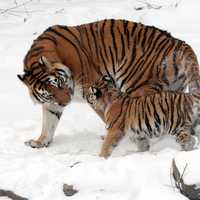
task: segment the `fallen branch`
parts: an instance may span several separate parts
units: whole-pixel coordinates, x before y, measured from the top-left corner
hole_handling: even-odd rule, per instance
[[[6,190],[0,189],[0,197],[7,197],[13,200],[27,200],[29,199],[20,196],[9,190]]]
[[[187,166],[187,164],[183,171],[182,176],[180,173],[177,167],[174,158],[172,161],[172,177],[174,178],[175,184],[177,188],[181,193],[182,194],[187,197],[191,200],[200,200],[200,185],[192,184],[194,185],[188,185],[184,183],[183,176]]]

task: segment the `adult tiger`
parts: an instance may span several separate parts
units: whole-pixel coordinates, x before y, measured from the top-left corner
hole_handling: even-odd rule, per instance
[[[72,73],[75,86],[75,97],[78,93],[84,99],[90,85],[102,76],[107,75],[113,79],[116,85],[121,91],[126,92],[133,96],[139,96],[152,93],[154,91],[166,90],[183,91],[188,85],[190,90],[193,88],[199,88],[198,76],[199,76],[198,62],[195,54],[190,46],[184,42],[173,37],[167,32],[151,26],[146,26],[142,24],[124,20],[118,20],[110,19],[77,26],[64,26],[58,25],[50,27],[39,36],[33,43],[24,60],[24,74],[18,77],[23,77],[29,75],[35,84],[30,83],[26,84],[31,92],[33,98],[38,102],[43,104],[43,122],[42,133],[38,139],[29,141],[28,144],[33,147],[41,147],[46,146],[51,142],[58,122],[62,114],[64,106],[51,103],[45,103],[37,98],[38,92],[33,91],[39,90],[41,77],[44,78],[42,74],[47,77],[49,76],[44,67],[45,63],[39,62],[41,56],[45,57],[49,64],[50,68],[56,70],[57,67],[62,66],[62,69],[69,69]],[[67,91],[54,88],[54,93],[58,93],[57,97],[62,96]],[[55,81],[51,74],[51,79],[47,79],[47,85]],[[48,94],[49,90],[39,91],[40,94],[44,92]],[[68,102],[70,98],[63,98]],[[102,113],[98,113],[103,118]],[[71,77],[65,76],[66,79]]]

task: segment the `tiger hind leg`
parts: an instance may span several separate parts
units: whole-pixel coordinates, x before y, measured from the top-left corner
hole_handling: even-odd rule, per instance
[[[182,150],[187,151],[193,150],[197,147],[196,146],[198,143],[199,142],[197,137],[193,135],[191,135],[190,131],[184,130],[180,131],[176,136],[176,142],[179,143],[182,149]]]
[[[34,140],[29,140],[25,142],[26,145],[31,147],[34,148],[40,148],[49,146],[53,139],[57,125],[61,117],[63,111],[63,107],[53,104],[44,104],[43,107],[43,116],[42,132],[38,139]]]

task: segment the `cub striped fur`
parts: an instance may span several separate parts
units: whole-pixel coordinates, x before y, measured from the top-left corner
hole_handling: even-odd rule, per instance
[[[99,109],[103,111],[107,128],[107,133],[101,151],[100,156],[106,157],[111,153],[112,145],[116,145],[123,136],[129,131],[131,131],[140,151],[146,151],[149,147],[149,139],[161,136],[167,134],[174,136],[176,140],[181,146],[183,150],[189,150],[193,149],[196,142],[195,136],[192,136],[191,131],[192,124],[194,120],[196,105],[200,103],[200,91],[195,92],[188,94],[180,92],[175,92],[161,91],[150,95],[134,98],[129,96],[125,93],[123,93],[116,89],[108,79],[104,77],[98,81],[91,87],[87,98],[89,103],[93,106],[94,109]]]

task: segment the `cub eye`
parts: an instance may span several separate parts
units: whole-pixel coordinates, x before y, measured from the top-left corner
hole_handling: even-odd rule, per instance
[[[99,90],[97,90],[97,92],[95,94],[97,98],[98,98],[102,96],[102,92]]]
[[[93,93],[96,97],[97,98],[101,97],[102,96],[102,92],[98,89],[94,87],[92,87],[92,91]]]

